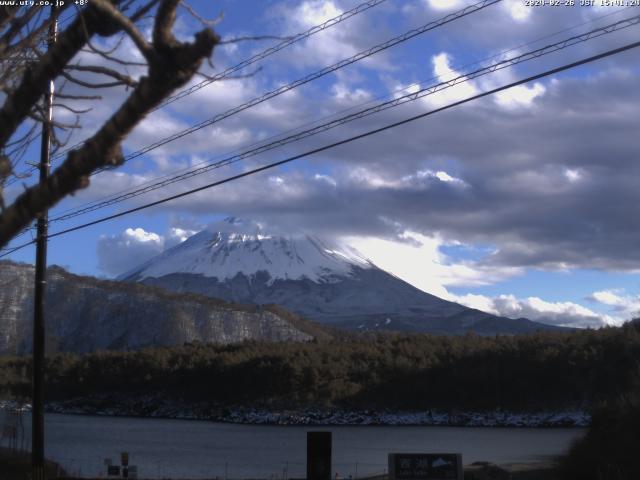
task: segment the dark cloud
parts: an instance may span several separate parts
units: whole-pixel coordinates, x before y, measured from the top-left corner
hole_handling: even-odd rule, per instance
[[[392,236],[406,229],[424,233],[438,232],[449,238],[496,245],[499,251],[484,261],[493,264],[517,266],[568,267],[574,266],[621,270],[636,270],[640,260],[636,246],[640,241],[640,229],[633,219],[634,206],[640,204],[640,162],[636,139],[637,129],[633,110],[640,100],[636,76],[612,69],[589,79],[576,76],[547,83],[547,92],[530,107],[511,111],[499,108],[490,100],[466,106],[336,150],[296,171],[274,171],[245,179],[185,200],[180,209],[208,214],[213,209],[340,234],[371,234]],[[418,178],[417,171],[443,171],[464,181],[466,185],[443,181],[432,175]],[[331,135],[346,137],[345,129]]]
[[[484,265],[556,268],[585,267],[619,270],[637,270],[640,263],[640,227],[633,221],[635,205],[640,204],[640,153],[637,147],[637,107],[640,103],[637,52],[628,52],[596,64],[539,81],[547,90],[528,107],[505,108],[490,97],[317,155],[280,170],[273,170],[158,207],[175,214],[193,215],[230,213],[285,227],[294,226],[332,235],[369,235],[396,237],[407,229],[426,234],[437,233],[447,239],[496,246],[497,252],[483,260]],[[586,9],[533,9],[526,21],[515,21],[504,8],[492,8],[449,25],[442,32],[410,45],[425,46],[423,74],[429,73],[431,56],[442,51],[455,52],[454,65],[511,47],[565,29],[564,37],[632,14],[623,12],[567,32],[567,28],[609,12]],[[183,138],[164,153],[182,152],[182,157],[208,149],[212,155],[236,144],[231,134],[246,130],[256,139],[354,105],[359,78],[373,78],[356,65],[348,79],[337,75],[224,122],[224,129]],[[427,111],[433,105],[423,101],[349,124],[227,169],[167,187],[139,199],[147,203],[270,161],[277,160]],[[258,77],[228,83],[228,88],[211,87],[155,116],[172,128],[206,112],[214,114],[261,93],[270,82]],[[637,26],[532,63],[500,77],[484,80],[477,88],[500,83],[635,39]],[[443,15],[427,8],[424,1],[415,1],[407,11],[407,27]],[[351,49],[373,41],[355,29],[337,31],[336,38],[349,39]],[[130,146],[151,141],[159,124],[150,117],[147,127],[131,137]],[[380,67],[380,73],[394,77],[393,84],[405,82],[402,69],[390,72]],[[290,71],[290,59],[273,61],[270,68]],[[348,93],[339,96],[330,88],[339,84]],[[448,181],[439,171],[463,182]],[[83,202],[92,195],[87,191],[79,196]],[[387,27],[374,34],[388,36]],[[535,46],[558,40],[555,36]]]

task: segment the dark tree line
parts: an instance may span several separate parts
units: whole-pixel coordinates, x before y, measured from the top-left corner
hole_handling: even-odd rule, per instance
[[[218,405],[238,405],[285,408],[308,407],[427,409],[495,409],[590,408],[640,389],[640,325],[636,322],[622,327],[564,333],[540,333],[518,336],[481,337],[472,334],[460,337],[385,334],[301,343],[270,343],[252,342],[230,345],[189,344],[175,348],[152,348],[129,352],[98,352],[86,355],[60,354],[49,358],[47,364],[48,399],[59,400],[92,395],[156,393],[189,401],[206,400]],[[30,358],[6,357],[0,360],[0,391],[3,396],[26,397],[30,395]]]

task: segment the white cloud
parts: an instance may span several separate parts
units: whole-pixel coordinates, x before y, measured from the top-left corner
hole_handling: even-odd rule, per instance
[[[148,232],[141,228],[127,228],[125,231],[117,235],[113,235],[109,236],[105,235],[100,236],[97,246],[98,264],[98,268],[108,275],[117,275],[122,273],[162,252],[164,247],[164,238],[156,233]]]
[[[554,325],[583,328],[589,327],[596,328],[607,325],[615,325],[620,324],[626,319],[596,312],[581,305],[571,302],[549,302],[538,297],[518,298],[511,294],[492,297],[481,295],[468,294],[459,296],[450,294],[446,298],[472,308],[511,318],[519,318],[523,317],[532,320]]]
[[[425,0],[429,7],[435,10],[450,10],[457,9],[461,8],[465,3],[461,0]]]
[[[460,178],[455,177],[444,171],[421,170],[417,172],[417,177],[423,179],[427,178],[436,179],[442,182],[465,187],[469,186],[465,181]]]
[[[304,2],[298,7],[296,20],[303,26],[308,28],[325,22],[343,13],[343,11],[336,6],[334,2],[319,0],[317,1],[312,1]]]
[[[171,247],[183,242],[193,235],[197,233],[197,230],[192,230],[175,227],[171,227],[169,231],[165,237],[165,249],[171,248]]]
[[[640,311],[640,296],[635,296],[625,295],[624,290],[618,289],[611,290],[607,290],[597,291],[591,294],[588,298],[593,301],[612,307],[622,317],[626,319],[639,315]]]
[[[404,231],[397,240],[391,240],[372,237],[347,237],[342,239],[344,243],[351,245],[385,271],[393,274],[425,292],[445,298],[450,296],[446,288],[448,286],[476,286],[485,285],[499,281],[521,273],[519,269],[501,268],[492,268],[490,272],[472,263],[455,263],[439,250],[445,244],[443,240],[437,236],[428,236],[410,231]]]
[[[479,91],[474,82],[470,81],[466,81],[440,91],[434,94],[428,95],[423,99],[428,105],[438,107],[476,95]],[[438,82],[445,82],[461,76],[461,72],[457,71],[451,67],[451,58],[448,53],[443,52],[432,57],[432,62],[433,74],[438,78]]]
[[[128,228],[119,234],[113,235],[100,235],[97,246],[98,268],[108,275],[115,276],[126,272],[159,254],[164,250],[180,243],[196,232],[179,228],[171,228],[165,236],[150,232],[138,227],[139,228]]]
[[[532,106],[535,99],[541,96],[546,92],[546,88],[541,83],[535,83],[531,88],[523,85],[517,86],[500,92],[495,95],[496,103],[500,106],[509,109]]]
[[[581,171],[577,169],[571,169],[567,168],[564,172],[565,177],[572,183],[577,182],[581,179],[582,179],[583,175]]]
[[[612,315],[598,312],[576,303],[568,301],[551,302],[538,297],[518,298],[511,294],[504,294],[494,297],[469,293],[462,295],[456,295],[448,291],[447,286],[465,287],[487,285],[506,280],[523,273],[523,269],[507,268],[495,268],[487,269],[474,262],[454,262],[439,250],[445,244],[442,239],[435,236],[430,237],[406,230],[397,241],[370,237],[349,237],[342,240],[351,245],[381,268],[426,292],[466,306],[497,315],[513,318],[527,318],[531,320],[554,325],[581,328],[596,328],[608,325],[618,325],[631,318],[631,314],[640,310],[640,297],[620,296],[618,291],[603,291],[594,293],[591,299],[607,305],[615,306],[619,314]]]
[[[508,0],[503,4],[503,8],[507,10],[510,15],[514,20],[522,22],[527,20],[530,16],[533,9],[525,5],[525,0]]]
[[[350,56],[358,52],[351,42],[351,35],[341,26],[337,26],[318,32],[312,38],[297,45],[292,49],[297,53],[296,60],[308,65],[316,65],[320,59],[322,64],[329,64]],[[288,14],[290,32],[304,31],[313,26],[321,24],[332,18],[336,17],[344,12],[332,0],[314,0],[303,2]]]
[[[315,174],[313,179],[319,182],[325,182],[335,188],[338,184],[336,180],[332,177],[328,175],[320,174]]]
[[[334,98],[342,103],[348,102],[349,103],[361,103],[367,101],[371,98],[371,94],[367,91],[361,88],[357,88],[353,89],[349,88],[349,86],[342,82],[337,82],[332,86],[331,90]]]

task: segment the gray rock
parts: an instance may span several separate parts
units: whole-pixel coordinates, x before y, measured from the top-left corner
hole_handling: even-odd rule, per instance
[[[126,350],[149,346],[164,346],[181,345],[186,342],[231,343],[246,340],[285,341],[309,341],[314,337],[305,331],[306,322],[275,313],[268,308],[235,305],[201,296],[178,294],[149,286],[102,280],[70,274],[58,266],[48,269],[46,297],[48,351],[91,352],[99,349]],[[33,307],[33,286],[34,266],[9,262],[0,262],[0,354],[22,354],[31,351]]]

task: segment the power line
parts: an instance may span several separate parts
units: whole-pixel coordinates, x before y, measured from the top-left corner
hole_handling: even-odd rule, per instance
[[[124,161],[125,163],[153,150],[232,116],[292,90],[347,66],[362,60],[394,46],[405,42],[415,37],[493,5],[503,0],[483,0],[472,5],[404,33],[324,68],[252,99],[244,103],[181,131],[157,141],[125,156]],[[104,167],[91,172],[91,176],[95,175],[109,169]],[[58,154],[52,158],[62,155],[82,144],[78,144]]]
[[[633,49],[640,46],[640,42],[634,42],[581,60],[560,66],[490,90],[444,106],[405,119],[361,134],[289,157],[230,177],[156,201],[73,227],[51,234],[46,238],[52,238],[63,235],[133,213],[221,185],[252,175],[343,145],[377,134],[382,132],[453,108],[490,95],[558,73]],[[14,248],[12,252],[27,246],[35,242],[30,242]],[[0,259],[9,254],[0,254]]]
[[[466,7],[458,11],[414,29],[354,55],[306,76],[254,98],[244,103],[181,131],[157,141],[125,156],[124,163],[129,161],[153,150],[232,116],[317,79],[399,44],[444,25],[498,3],[503,0],[483,0],[475,4]],[[108,169],[109,168],[101,168],[91,173],[92,176]]]
[[[127,162],[159,147],[202,129],[234,115],[324,76],[397,45],[405,42],[415,37],[493,5],[503,0],[483,0],[477,3],[400,35],[315,72],[264,94],[251,100],[186,129],[153,143],[126,156],[124,161]],[[102,169],[94,172],[96,174],[106,169]]]
[[[233,74],[290,46],[342,22],[354,16],[370,9],[388,0],[369,0],[358,5],[352,9],[312,27],[305,31],[288,38],[273,46],[268,48],[249,58],[244,60],[233,66],[228,68],[221,72],[173,95],[167,98],[159,105],[152,110],[152,112],[191,94],[214,82],[229,77]],[[82,145],[85,142],[80,142],[53,156],[54,159],[65,155],[70,151]]]
[[[323,31],[352,17],[385,2],[386,0],[370,0],[360,4],[353,8],[337,16],[327,20],[320,24],[316,25],[305,31],[288,38],[273,46],[266,49],[261,52],[230,67],[219,73],[167,98],[164,102],[157,106],[152,111],[157,110],[173,102],[189,95],[216,81],[226,78],[239,71],[292,45],[310,37],[319,32]],[[53,155],[51,159],[56,159],[65,155],[70,151],[82,145],[84,140]],[[18,177],[22,177],[31,173],[38,168],[34,167],[16,177],[6,184],[10,185],[16,182]],[[74,14],[73,13],[60,22],[65,22],[72,18]]]
[[[153,110],[159,109],[173,102],[191,94],[212,83],[227,77],[234,73],[283,49],[337,24],[371,8],[387,0],[372,0],[358,5],[352,9],[322,23],[313,27],[306,31],[284,41],[259,53],[216,75],[169,97]]]
[[[454,86],[494,72],[520,64],[560,50],[640,23],[640,15],[638,15],[561,41],[520,55],[509,59],[502,60],[493,64],[439,83],[359,111],[277,140],[243,152],[211,164],[169,178],[98,203],[94,203],[66,214],[55,217],[50,222],[63,221],[122,202],[170,185],[240,161],[245,159],[351,122],[425,97]]]
[[[87,203],[83,209],[96,205],[103,205],[107,202],[120,199],[123,195],[140,191],[143,186],[153,184],[159,180],[173,178],[181,172],[196,172],[191,168],[203,166],[210,166],[214,159],[245,151],[253,147],[264,144],[266,141],[285,138],[282,136],[298,131],[302,128],[316,124],[320,122],[357,109],[364,106],[389,97],[389,95],[383,95],[376,98],[320,118],[320,119],[308,122],[300,126],[271,136],[266,139],[260,140],[215,157],[209,160],[203,161],[189,167],[176,170],[170,173],[145,181],[132,189],[128,188]],[[569,31],[575,30],[579,27],[599,21],[611,16],[620,14],[633,7],[627,7],[621,10],[610,12],[579,24],[569,27],[502,51],[489,57],[462,65],[453,65],[458,70],[481,64],[487,61],[501,58],[507,53],[527,47]],[[398,94],[423,85],[427,82],[433,80],[437,80],[441,77],[436,75],[422,81],[411,84],[395,91],[390,95],[394,98]],[[60,212],[58,219],[68,212],[75,212],[77,208],[69,208]],[[219,161],[224,162],[228,158]]]

